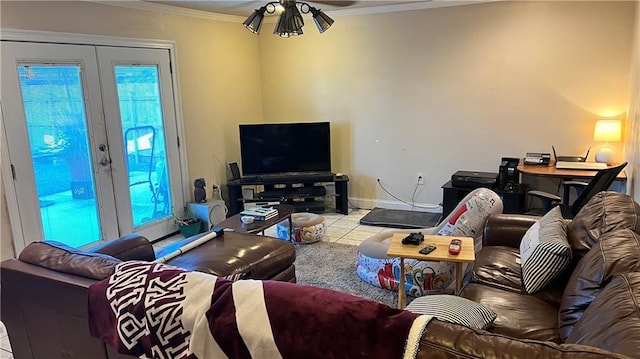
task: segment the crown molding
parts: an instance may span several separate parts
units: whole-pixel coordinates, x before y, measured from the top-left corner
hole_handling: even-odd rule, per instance
[[[113,36],[73,33],[18,29],[10,28],[0,28],[0,40],[14,41],[50,43],[84,45],[119,46],[167,49],[175,49],[177,43],[173,40],[156,39],[144,38],[126,38]]]
[[[336,17],[345,16],[363,15],[407,11],[456,6],[502,1],[505,0],[469,0],[465,1],[453,0],[433,0],[431,1],[426,1],[407,3],[394,4],[370,7],[359,8],[330,10],[325,11],[326,13]]]
[[[231,15],[210,12],[179,7],[137,0],[131,1],[113,1],[91,0],[83,0],[86,1],[106,5],[122,7],[132,9],[162,13],[171,15],[175,15],[199,18],[211,20],[230,22],[244,22],[246,17]]]
[[[185,16],[219,21],[232,22],[244,22],[246,17],[185,8],[137,0],[127,1],[83,0],[85,1],[107,5],[174,15]],[[453,0],[434,0],[430,1],[425,1],[377,6],[359,8],[327,10],[323,11],[334,17],[387,13],[416,10],[435,8],[467,5],[500,1],[505,0],[469,0],[465,1]],[[264,22],[276,22],[271,16],[266,16]]]

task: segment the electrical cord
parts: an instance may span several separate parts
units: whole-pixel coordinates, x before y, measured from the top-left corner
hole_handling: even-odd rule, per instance
[[[395,199],[403,203],[410,205],[412,205],[412,208],[419,208],[430,209],[439,208],[439,206],[423,206],[413,205],[413,204],[399,198],[386,189],[382,184],[382,183],[378,177],[377,182],[378,184],[382,189],[385,192]]]
[[[415,197],[419,184],[416,184],[413,191],[412,195],[411,200],[412,209],[410,210],[414,211],[415,205]]]

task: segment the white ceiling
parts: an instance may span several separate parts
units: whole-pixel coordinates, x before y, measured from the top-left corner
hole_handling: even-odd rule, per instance
[[[167,5],[222,14],[242,16],[248,16],[255,10],[269,2],[271,0],[259,1],[235,1],[221,0],[197,1],[185,0],[163,1],[151,0],[150,2]],[[427,2],[431,0],[411,1],[379,1],[375,0],[363,1],[329,1],[318,2],[308,1],[311,5],[322,10],[327,11],[345,9],[367,8],[385,6],[395,4],[418,3]]]
[[[388,12],[446,6],[451,6],[490,1],[497,1],[495,0],[472,0],[468,1],[450,0],[422,0],[404,1],[400,0],[392,1],[365,0],[353,1],[346,1],[326,0],[324,1],[308,1],[309,4],[321,10],[338,15],[354,15],[358,14]],[[171,1],[157,0],[136,1],[139,4],[144,4],[153,5],[158,10],[163,6],[165,11],[172,8],[178,11],[193,11],[195,10],[212,14],[220,14],[228,16],[234,16],[247,17],[255,10],[273,0],[255,1],[229,0],[175,0]],[[124,2],[116,1],[104,1],[116,5],[125,6],[125,3],[132,4],[128,1]]]

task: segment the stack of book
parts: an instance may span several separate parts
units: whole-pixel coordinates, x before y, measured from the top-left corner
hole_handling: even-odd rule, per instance
[[[268,220],[277,216],[278,210],[271,207],[256,207],[254,208],[248,209],[241,212],[241,215],[246,216],[252,216],[256,220],[260,221],[264,221]]]

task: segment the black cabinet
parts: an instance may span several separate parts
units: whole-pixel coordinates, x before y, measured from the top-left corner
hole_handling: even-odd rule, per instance
[[[493,188],[490,189],[497,193],[500,197],[503,203],[503,213],[509,213],[514,214],[523,213],[525,209],[525,205],[527,188],[526,184],[515,184],[510,191]],[[451,213],[464,197],[478,187],[454,187],[451,181],[449,181],[442,186],[443,192],[443,219],[450,213]]]
[[[296,212],[312,212],[321,213],[327,210],[325,203],[326,194],[325,183],[335,183],[335,209],[337,213],[348,214],[348,194],[347,186],[349,179],[347,175],[334,176],[317,180],[311,177],[297,176],[274,178],[243,178],[227,182],[229,194],[229,216],[239,213],[244,209],[244,200],[242,190],[242,186],[263,186],[264,190],[255,194],[253,200],[291,204],[296,208]]]

